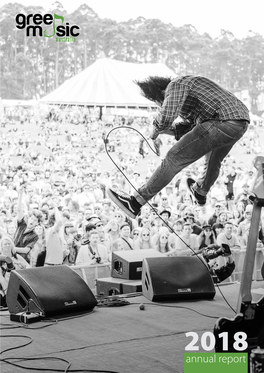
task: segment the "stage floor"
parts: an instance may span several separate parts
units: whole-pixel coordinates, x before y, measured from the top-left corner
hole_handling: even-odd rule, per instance
[[[92,313],[67,320],[59,320],[54,325],[48,320],[30,324],[28,328],[19,323],[11,322],[8,311],[1,311],[1,351],[28,343],[32,341],[29,345],[2,353],[1,358],[40,358],[39,360],[23,361],[14,360],[13,362],[27,367],[37,368],[43,372],[48,368],[50,372],[65,371],[67,363],[49,359],[54,358],[65,359],[71,363],[70,370],[85,369],[92,372],[98,370],[107,372],[130,373],[183,373],[184,354],[185,348],[191,340],[184,335],[188,332],[195,331],[200,335],[206,331],[213,331],[214,324],[218,317],[234,317],[235,313],[227,304],[220,292],[221,291],[231,306],[236,310],[239,288],[239,283],[220,286],[220,291],[217,287],[214,300],[202,300],[180,301],[168,303],[154,303],[149,301],[143,296],[127,298],[131,305],[120,307],[96,307]],[[264,281],[254,281],[252,285],[254,300],[261,298],[264,292]],[[12,373],[29,372],[29,370],[9,365],[1,361],[1,373]],[[145,310],[138,309],[141,303],[145,303]]]

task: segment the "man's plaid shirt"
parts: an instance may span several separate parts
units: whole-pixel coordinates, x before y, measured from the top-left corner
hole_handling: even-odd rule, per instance
[[[180,116],[184,121],[181,125],[176,125],[174,130],[176,139],[178,139],[196,125],[212,119],[221,121],[234,120],[246,120],[250,123],[249,112],[246,106],[230,92],[209,79],[201,76],[184,76],[172,80],[167,87],[165,93],[165,98],[160,112],[155,119],[153,124],[156,129],[157,135],[163,130],[171,128],[175,119]]]

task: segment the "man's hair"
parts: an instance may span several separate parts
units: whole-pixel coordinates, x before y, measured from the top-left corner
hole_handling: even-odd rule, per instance
[[[172,80],[172,78],[167,78],[156,76],[151,76],[146,79],[147,80],[141,81],[135,81],[135,82],[141,89],[143,96],[152,101],[161,103],[162,104],[164,100],[164,94],[166,89],[168,85]]]

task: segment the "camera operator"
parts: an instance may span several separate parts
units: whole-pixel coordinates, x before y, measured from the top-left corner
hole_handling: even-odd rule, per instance
[[[23,257],[16,253],[15,245],[11,237],[7,236],[3,236],[0,242],[0,305],[6,307],[6,302],[5,297],[9,281],[10,273],[13,269],[23,269],[30,268],[30,266],[27,262]]]
[[[86,240],[82,240],[82,243],[79,249],[76,260],[76,265],[90,265],[108,263],[108,259],[107,248],[103,245],[99,243],[100,241],[98,232],[94,229],[93,229],[89,231],[87,237],[86,235]]]

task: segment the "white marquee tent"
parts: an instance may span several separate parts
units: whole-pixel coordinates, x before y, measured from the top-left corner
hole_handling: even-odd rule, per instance
[[[77,105],[109,107],[142,108],[155,107],[156,105],[142,96],[139,87],[132,81],[144,79],[152,75],[168,77],[174,77],[175,73],[162,63],[148,64],[139,64],[120,61],[107,58],[102,58],[97,60],[90,66],[75,76],[67,80],[58,88],[39,101],[47,104],[70,105]]]

